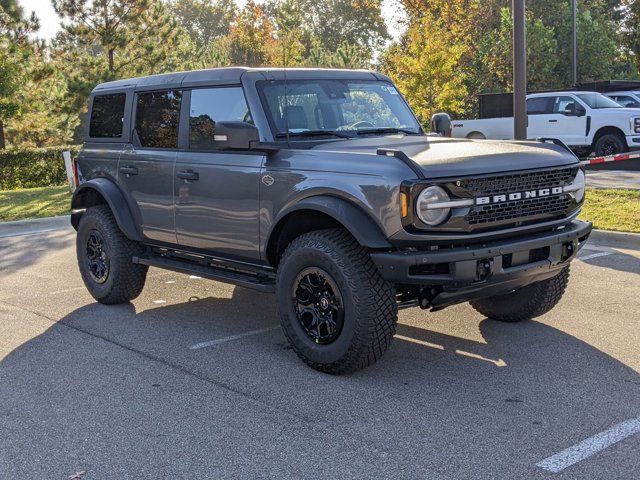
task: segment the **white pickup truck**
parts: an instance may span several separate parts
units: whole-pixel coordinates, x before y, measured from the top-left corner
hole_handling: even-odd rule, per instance
[[[614,92],[610,92],[604,93],[604,95],[611,98],[623,107],[638,108],[640,107],[640,91],[616,91]]]
[[[592,153],[601,156],[617,154],[640,148],[640,109],[623,107],[608,97],[596,92],[570,92],[560,92],[531,94],[527,96],[527,105],[528,121],[527,138],[545,137],[558,139],[573,149],[578,156],[587,156]],[[495,139],[505,140],[514,138],[513,117],[500,117],[475,120],[452,120],[452,136],[456,138]]]

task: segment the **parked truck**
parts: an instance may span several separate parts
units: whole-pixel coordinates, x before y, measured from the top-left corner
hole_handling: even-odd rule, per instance
[[[540,142],[482,142],[427,136],[399,91],[386,76],[373,72],[344,70],[223,68],[114,81],[99,85],[91,92],[86,140],[75,162],[71,223],[77,231],[77,262],[90,295],[103,304],[127,303],[142,293],[150,266],[196,275],[275,295],[281,327],[297,355],[312,368],[334,374],[350,372],[374,363],[386,351],[395,335],[398,309],[414,307],[437,310],[468,301],[482,316],[513,323],[543,315],[559,302],[568,283],[570,264],[591,233],[591,224],[577,219],[585,196],[585,177],[577,158],[559,144]]]
[[[578,156],[585,157],[593,153],[597,156],[605,156],[640,149],[640,109],[624,108],[613,100],[597,92],[573,91],[529,94],[527,98],[527,110],[528,120],[527,137],[532,139],[541,137],[558,139],[570,147]],[[481,109],[483,118],[476,120],[453,120],[452,125],[452,136],[456,138],[483,139],[511,139],[514,133],[513,118],[506,113],[512,110],[506,96],[487,97],[496,99],[490,107]]]

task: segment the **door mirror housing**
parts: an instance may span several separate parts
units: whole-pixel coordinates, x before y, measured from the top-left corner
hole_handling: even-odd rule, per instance
[[[564,115],[569,116],[573,116],[580,117],[585,115],[586,113],[585,108],[580,105],[574,102],[569,104],[568,103],[567,107],[564,112]]]
[[[431,131],[438,134],[443,137],[451,137],[452,128],[451,124],[451,120],[450,116],[446,113],[437,113],[432,116],[431,121]]]
[[[224,150],[250,150],[253,144],[259,142],[259,131],[256,126],[246,122],[238,121],[224,121],[215,123],[214,132],[214,140],[219,149]]]

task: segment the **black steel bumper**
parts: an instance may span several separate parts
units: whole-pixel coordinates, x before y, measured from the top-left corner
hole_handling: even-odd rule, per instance
[[[442,307],[478,298],[506,293],[520,287],[552,277],[572,260],[587,239],[592,229],[592,223],[575,220],[561,229],[514,239],[502,240],[469,247],[419,251],[375,252],[370,255],[384,278],[397,284],[427,286],[437,286],[430,305],[434,307]]]

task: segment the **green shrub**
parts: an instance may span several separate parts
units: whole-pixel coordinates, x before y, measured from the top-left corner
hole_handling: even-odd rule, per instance
[[[8,190],[20,188],[30,188],[62,185],[67,182],[62,151],[70,150],[73,159],[79,150],[80,146],[58,146],[55,147],[0,150],[0,190]]]

